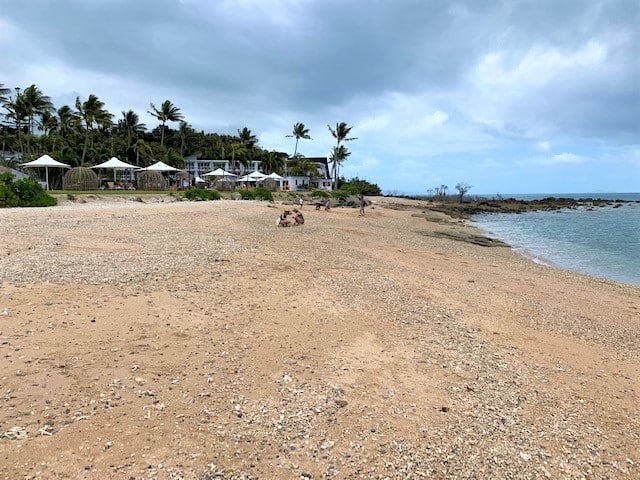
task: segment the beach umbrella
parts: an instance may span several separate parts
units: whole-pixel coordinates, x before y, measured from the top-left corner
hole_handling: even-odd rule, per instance
[[[48,168],[71,168],[70,165],[65,164],[60,162],[46,154],[31,162],[20,164],[24,167],[31,168],[40,167],[40,168],[44,167],[46,174],[46,189],[49,190],[49,179]]]
[[[115,157],[113,157],[107,161],[89,168],[96,169],[102,168],[105,169],[113,169],[114,173],[114,183],[116,180],[116,170],[126,170],[128,169],[133,170],[137,168],[136,166],[127,163],[122,161]]]

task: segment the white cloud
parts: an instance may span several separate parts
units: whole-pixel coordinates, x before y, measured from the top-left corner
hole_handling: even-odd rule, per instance
[[[575,165],[585,163],[588,159],[588,158],[577,154],[564,152],[564,153],[557,154],[550,156],[543,156],[530,158],[519,162],[518,163],[522,165],[539,165],[543,166],[566,165]]]
[[[539,150],[544,152],[548,152],[550,150],[551,146],[550,142],[548,141],[539,141],[538,143],[537,141],[536,148]]]

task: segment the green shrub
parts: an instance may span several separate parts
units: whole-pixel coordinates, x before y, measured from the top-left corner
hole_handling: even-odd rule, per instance
[[[378,185],[358,178],[359,177],[355,177],[347,181],[345,181],[342,177],[339,182],[340,186],[339,189],[348,191],[350,194],[357,195],[361,194],[371,196],[381,196],[381,190]]]
[[[254,198],[260,200],[274,201],[271,191],[266,188],[262,187],[257,187],[254,191]]]
[[[315,190],[312,192],[312,196],[315,197],[327,198],[330,196],[329,193],[323,190]]]
[[[255,199],[255,195],[253,190],[245,189],[240,189],[236,192],[240,194],[242,200],[253,200]]]
[[[339,189],[340,190],[335,190],[331,192],[331,195],[335,198],[339,200],[344,200],[350,196],[352,195],[349,192],[345,190]]]
[[[18,206],[25,207],[44,207],[57,205],[57,200],[46,193],[39,184],[32,180],[28,179],[13,181],[13,175],[9,174],[0,174],[0,207],[14,207]]]
[[[214,190],[209,190],[194,188],[184,191],[184,197],[189,200],[194,201],[219,200],[221,197],[220,193]]]
[[[10,207],[19,206],[20,201],[13,185],[13,175],[8,173],[0,174],[0,207]]]

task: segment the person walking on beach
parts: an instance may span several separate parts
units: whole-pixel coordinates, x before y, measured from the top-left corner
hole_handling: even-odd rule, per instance
[[[359,201],[360,208],[359,213],[359,215],[363,216],[365,213],[364,208],[365,210],[366,202],[363,195],[364,194],[360,194]]]
[[[299,202],[298,200],[299,206],[299,208],[302,209],[304,203],[304,199],[301,197],[299,197]]]

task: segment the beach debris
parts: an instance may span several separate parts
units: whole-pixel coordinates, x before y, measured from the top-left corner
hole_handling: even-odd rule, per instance
[[[346,400],[342,399],[337,399],[336,398],[335,403],[339,408],[343,408],[347,406],[348,404],[348,402]]]
[[[108,385],[109,387],[114,388],[124,389],[125,388],[123,384],[122,386],[121,380],[120,378],[116,378],[109,384]]]
[[[27,438],[28,434],[26,429],[19,426],[15,426],[10,429],[0,434],[0,438],[5,438],[11,440],[21,440]]]
[[[37,432],[44,436],[52,436],[55,432],[53,428],[53,422],[48,422],[44,424],[44,426],[37,430]]]

